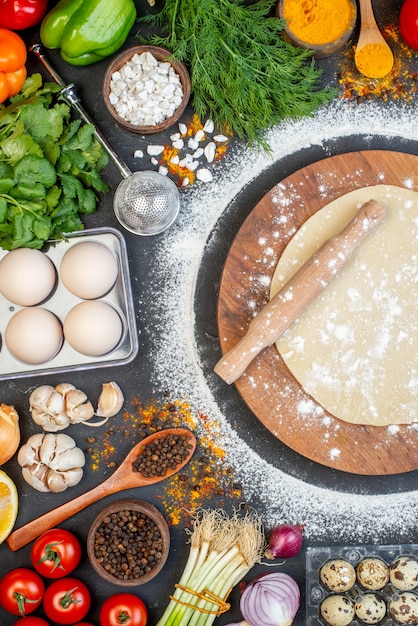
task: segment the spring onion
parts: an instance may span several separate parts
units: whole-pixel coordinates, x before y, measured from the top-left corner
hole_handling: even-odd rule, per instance
[[[229,605],[226,600],[230,591],[248,572],[255,563],[261,560],[265,546],[265,537],[261,521],[258,515],[250,510],[243,514],[235,512],[230,516],[223,510],[206,509],[198,513],[194,519],[190,535],[190,551],[183,573],[167,608],[156,626],[209,626],[217,616],[229,609]]]

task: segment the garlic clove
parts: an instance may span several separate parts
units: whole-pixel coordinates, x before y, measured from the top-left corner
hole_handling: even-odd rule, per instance
[[[55,390],[59,393],[65,398],[66,395],[71,391],[75,389],[75,386],[69,383],[61,383],[55,386]]]
[[[68,392],[65,398],[66,411],[71,423],[77,423],[91,419],[94,415],[94,409],[86,394],[80,390],[74,388]]]
[[[109,418],[115,416],[122,408],[124,400],[123,392],[117,383],[112,382],[102,384],[102,391],[98,401],[98,405],[96,413],[97,416]]]
[[[49,385],[43,385],[36,388],[31,394],[29,398],[29,405],[31,410],[34,407],[40,408],[46,411],[47,407],[49,398],[55,391],[53,387]]]

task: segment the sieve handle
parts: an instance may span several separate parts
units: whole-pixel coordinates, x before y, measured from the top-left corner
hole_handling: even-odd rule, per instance
[[[34,44],[29,49],[38,59],[49,73],[56,83],[62,87],[61,94],[66,103],[75,110],[85,123],[92,125],[94,128],[94,134],[97,140],[106,152],[118,169],[123,178],[127,179],[133,173],[109,143],[90,116],[84,109],[78,96],[76,93],[74,84],[66,84],[54,69],[46,58],[43,52],[43,46],[40,44]]]

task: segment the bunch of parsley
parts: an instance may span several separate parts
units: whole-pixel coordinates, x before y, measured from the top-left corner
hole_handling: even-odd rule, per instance
[[[85,228],[79,214],[87,215],[95,212],[98,199],[97,192],[105,192],[109,190],[100,173],[108,161],[108,156],[94,137],[94,127],[79,120],[72,120],[69,105],[59,101],[60,87],[54,83],[43,83],[41,74],[34,74],[27,79],[21,92],[12,98],[8,106],[0,105],[0,245],[5,251],[21,247],[41,248],[47,239],[62,239],[65,234]]]

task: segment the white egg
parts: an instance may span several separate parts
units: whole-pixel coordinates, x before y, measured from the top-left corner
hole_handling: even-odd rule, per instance
[[[64,321],[64,336],[73,349],[85,355],[92,356],[100,356],[112,351],[117,345],[121,338],[123,330],[123,324],[120,316],[114,308],[105,302],[98,300],[80,302],[70,310]]]
[[[80,298],[85,299],[92,299],[99,298],[108,293],[115,283],[118,275],[118,262],[114,253],[105,245],[101,243],[92,241],[86,241],[75,244],[67,250],[62,259],[60,266],[60,275],[63,283],[70,292]]]
[[[23,362],[33,365],[44,363],[52,359],[58,352],[62,344],[63,336],[61,324],[55,315],[48,310],[40,307],[32,307],[23,309],[16,313],[10,320],[5,331],[5,339],[6,345],[9,351],[14,357]]]
[[[50,258],[45,254],[39,250],[27,248],[18,248],[7,253],[0,262],[0,291],[5,298],[11,302],[23,306],[32,306],[43,302],[51,293],[54,288],[56,281],[56,273],[55,268]]]

